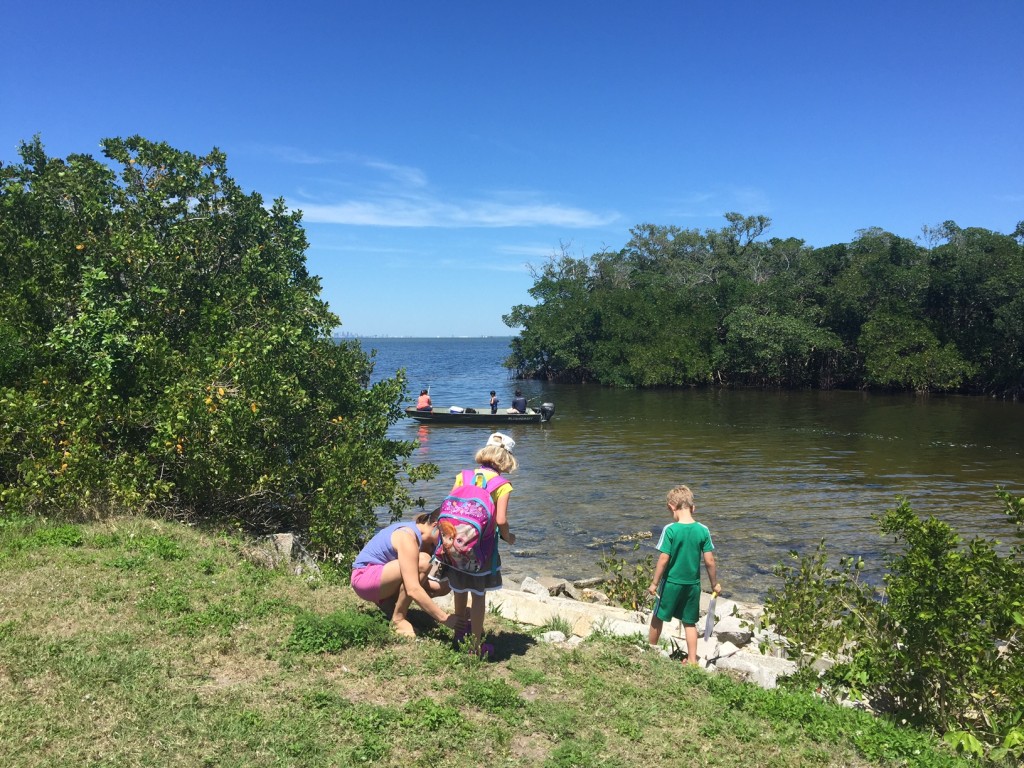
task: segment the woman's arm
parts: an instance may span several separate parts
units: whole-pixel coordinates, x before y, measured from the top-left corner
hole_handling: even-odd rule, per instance
[[[415,601],[424,610],[439,622],[447,624],[452,617],[438,606],[430,597],[420,582],[419,563],[420,548],[416,538],[411,530],[399,528],[392,535],[392,544],[396,550],[403,585],[408,596]]]

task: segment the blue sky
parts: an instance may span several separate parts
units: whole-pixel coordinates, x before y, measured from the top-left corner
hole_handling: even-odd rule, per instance
[[[529,303],[530,269],[563,250],[579,257],[622,247],[640,222],[703,229],[721,227],[727,211],[770,216],[769,236],[801,238],[814,247],[853,240],[858,229],[877,226],[916,240],[924,227],[946,221],[1009,233],[1024,216],[1024,3],[1019,0],[808,2],[689,1],[663,2],[343,2],[42,2],[4,4],[5,64],[0,78],[0,160],[15,161],[18,143],[39,133],[49,154],[98,153],[100,138],[138,134],[200,154],[217,147],[227,152],[229,172],[244,188],[304,211],[310,271],[322,277],[323,297],[342,319],[341,331],[370,335],[509,335],[500,317],[516,304]]]

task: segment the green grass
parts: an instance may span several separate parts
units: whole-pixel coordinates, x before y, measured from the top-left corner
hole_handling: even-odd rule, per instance
[[[558,767],[658,765],[799,768],[803,766],[964,766],[934,739],[865,714],[830,706],[806,694],[763,690],[667,660],[628,641],[598,637],[570,651],[536,641],[535,632],[489,613],[487,626],[498,660],[485,663],[453,648],[451,632],[414,611],[419,641],[400,640],[346,588],[249,565],[241,541],[168,523],[123,519],[79,526],[10,522],[0,525],[0,751],[8,768],[68,766],[382,766],[547,766]]]

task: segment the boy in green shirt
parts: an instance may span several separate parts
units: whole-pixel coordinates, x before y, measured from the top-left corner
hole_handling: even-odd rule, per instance
[[[706,526],[694,520],[692,515],[695,510],[693,494],[687,486],[681,484],[667,493],[667,506],[675,521],[664,528],[657,546],[660,553],[648,592],[657,597],[649,629],[649,644],[657,645],[665,621],[677,618],[683,622],[687,646],[688,663],[697,664],[697,622],[699,617],[701,588],[700,565],[702,558],[715,594],[721,592],[721,587],[716,578],[716,568],[710,531]]]

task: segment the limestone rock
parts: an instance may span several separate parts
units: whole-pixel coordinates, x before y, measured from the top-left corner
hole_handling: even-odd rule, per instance
[[[566,588],[570,586],[569,582],[564,579],[545,576],[530,580],[540,584],[546,588],[547,592],[550,596],[559,596],[566,593]]]
[[[530,594],[541,595],[547,596],[550,594],[547,587],[531,577],[527,577],[523,581],[520,587],[520,591]]]
[[[776,688],[778,676],[786,676],[795,673],[797,669],[796,663],[790,660],[758,655],[743,652],[739,652],[729,657],[717,659],[716,665],[721,669],[726,669],[741,673],[748,680],[764,688]]]
[[[606,622],[600,626],[600,630],[614,636],[623,637],[628,637],[640,634],[646,643],[649,630],[646,625],[626,620],[619,619]]]
[[[735,655],[740,650],[737,646],[730,642],[727,641],[720,644],[718,650],[718,658],[724,658]]]
[[[744,646],[749,643],[753,635],[753,631],[749,628],[748,623],[735,616],[726,616],[716,621],[714,628],[714,633],[722,642],[730,642],[737,646]]]
[[[592,589],[583,589],[580,593],[580,597],[583,602],[595,603],[603,605],[607,605],[611,602],[606,594],[598,590]]]
[[[305,549],[299,537],[292,533],[278,533],[258,539],[246,550],[245,555],[248,560],[256,565],[270,569],[282,567],[300,575],[304,573],[319,574],[320,570],[318,565]]]
[[[547,643],[561,643],[566,642],[567,639],[564,633],[560,631],[549,631],[538,636],[538,640]]]

